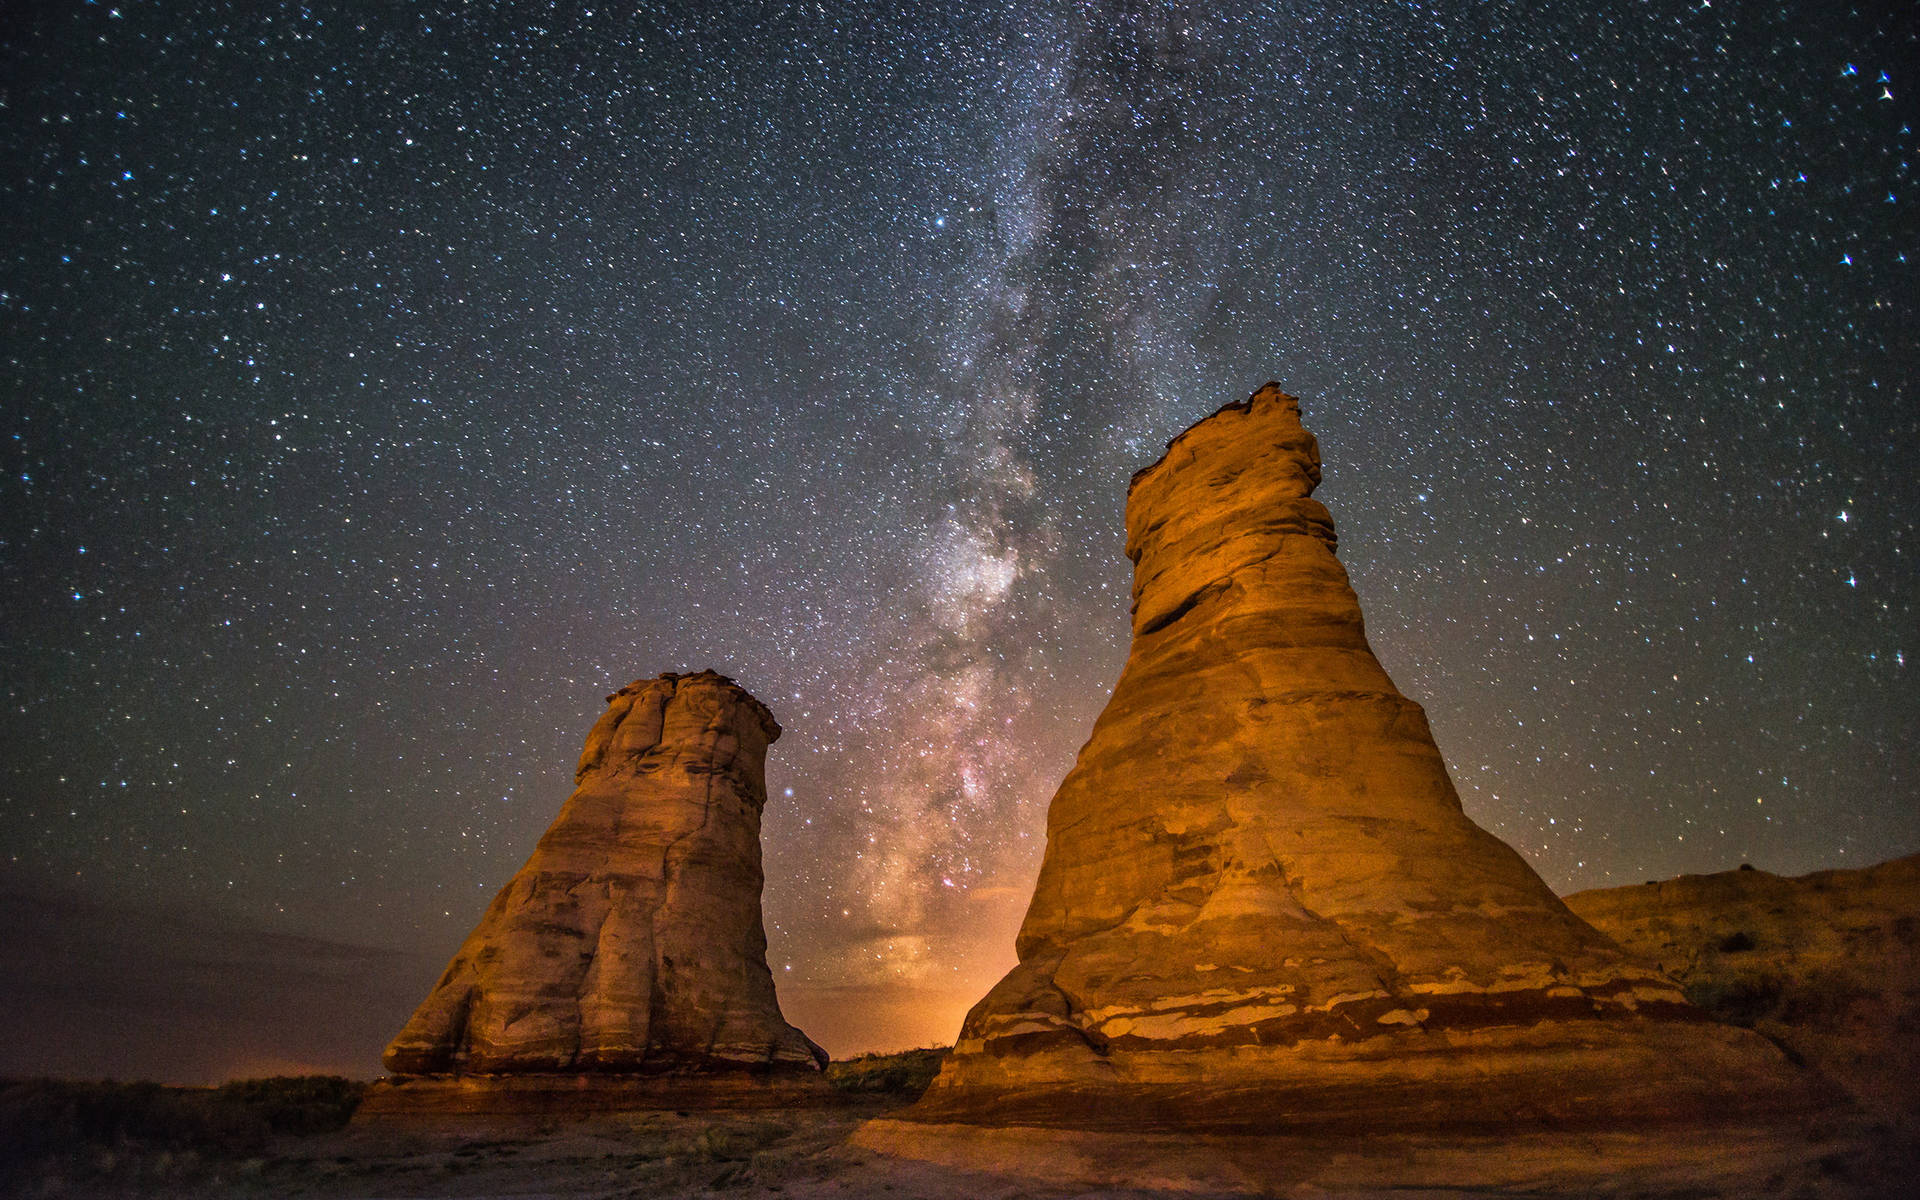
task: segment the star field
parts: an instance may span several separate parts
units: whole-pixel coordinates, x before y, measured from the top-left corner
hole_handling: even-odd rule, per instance
[[[1125,484],[1177,431],[1271,378],[1301,397],[1372,644],[1403,691],[1426,706],[1468,811],[1563,891],[1753,863],[1781,873],[1862,864],[1918,849],[1920,427],[1913,12],[1810,4],[1159,5],[1119,4],[362,6],[68,3],[0,17],[1,585],[0,840],[8,887],[55,887],[108,904],[178,903],[273,928],[448,955],[555,814],[602,696],[637,677],[713,666],[766,700],[787,731],[770,755],[765,840],[770,960],[789,1016],[836,1052],[942,1041],[1006,965],[1043,846],[1046,807],[1126,655]]]

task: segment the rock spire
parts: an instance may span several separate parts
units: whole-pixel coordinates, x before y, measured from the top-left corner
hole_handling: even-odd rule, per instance
[[[1320,452],[1293,399],[1271,383],[1180,434],[1160,461],[1134,475],[1128,498],[1126,552],[1134,564],[1132,649],[1109,702],[1049,808],[1046,856],[1017,944],[1019,963],[971,1012],[944,1070],[911,1117],[926,1121],[1232,1129],[1388,1122],[1409,1127],[1506,1120],[1676,1116],[1743,1092],[1751,1105],[1798,1103],[1784,1059],[1754,1035],[1707,1024],[1666,978],[1572,915],[1516,852],[1466,818],[1421,707],[1398,691],[1370,650],[1327,509],[1310,495],[1321,478]]]
[[[385,1066],[399,1076],[668,1075],[821,1071],[826,1055],[781,1015],[765,956],[760,835],[766,750],[782,731],[769,710],[730,679],[709,671],[637,681],[619,690],[589,734],[575,774],[577,787],[524,866],[499,893],[422,1005],[386,1050]]]

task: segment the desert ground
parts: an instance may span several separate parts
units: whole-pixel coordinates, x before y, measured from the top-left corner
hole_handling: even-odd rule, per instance
[[[1519,1137],[1225,1137],[930,1126],[892,1119],[914,1099],[938,1063],[938,1050],[834,1063],[835,1096],[809,1107],[727,1112],[671,1111],[621,1113],[573,1120],[448,1118],[401,1124],[343,1123],[357,1094],[287,1105],[255,1093],[250,1111],[224,1109],[213,1092],[121,1085],[12,1084],[0,1092],[0,1192],[20,1197],[311,1197],[321,1200],[402,1198],[677,1197],[992,1200],[1076,1198],[1341,1197],[1353,1198],[1594,1197],[1640,1200],[1764,1196],[1843,1200],[1899,1196],[1920,1163],[1912,1130],[1849,1121],[1791,1131],[1714,1128],[1655,1134],[1540,1131]]]

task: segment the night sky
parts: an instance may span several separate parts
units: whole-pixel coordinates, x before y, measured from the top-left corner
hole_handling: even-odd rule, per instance
[[[1920,850],[1920,382],[1914,8],[1722,3],[631,5],[29,4],[0,15],[0,347],[5,474],[0,486],[0,886],[96,914],[166,912],[279,945],[316,939],[403,953],[416,999],[556,813],[603,696],[639,676],[711,667],[737,678],[778,714],[764,835],[771,964],[789,1016],[837,1053],[942,1041],[1006,966],[1042,850],[1045,805],[1099,712],[1127,651],[1124,486],[1178,431],[1271,378],[1301,397],[1373,646],[1402,689],[1426,707],[1467,809],[1563,891],[1753,864],[1790,874]],[[79,965],[106,951],[55,918],[46,941]]]

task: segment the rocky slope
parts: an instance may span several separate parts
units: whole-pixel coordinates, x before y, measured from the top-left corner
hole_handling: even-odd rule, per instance
[[[1175,438],[1163,460],[1135,475],[1127,504],[1127,554],[1134,564],[1133,646],[1110,701],[1049,809],[1047,854],[1017,945],[1019,965],[974,1008],[941,1075],[912,1115],[921,1120],[1185,1128],[1495,1126],[1516,1121],[1644,1120],[1701,1113],[1737,1097],[1760,1110],[1808,1101],[1786,1060],[1758,1036],[1709,1024],[1671,982],[1572,915],[1516,853],[1466,818],[1420,707],[1399,692],[1370,651],[1327,510],[1309,495],[1321,479],[1317,442],[1301,425],[1298,402],[1271,384]]]
[[[517,1106],[540,1105],[545,1086],[527,1075],[647,1076],[780,1071],[818,1073],[826,1055],[782,1018],[765,958],[759,820],[765,803],[764,757],[780,730],[767,708],[726,677],[705,672],[636,682],[609,697],[609,708],[588,735],[572,794],[526,864],[499,894],[431,992],[387,1050],[384,1063],[397,1075],[488,1079]],[[396,1103],[383,1093],[373,1098],[374,1109]],[[487,1091],[473,1086],[456,1090],[463,1097]]]
[[[1750,868],[1574,894],[1565,898],[1570,908],[1628,949],[1655,962],[1682,985],[1689,999],[1722,1020],[1754,1027],[1850,1091],[1859,1101],[1883,1116],[1911,1121],[1920,1110],[1920,854],[1857,870],[1828,870],[1790,879]]]

